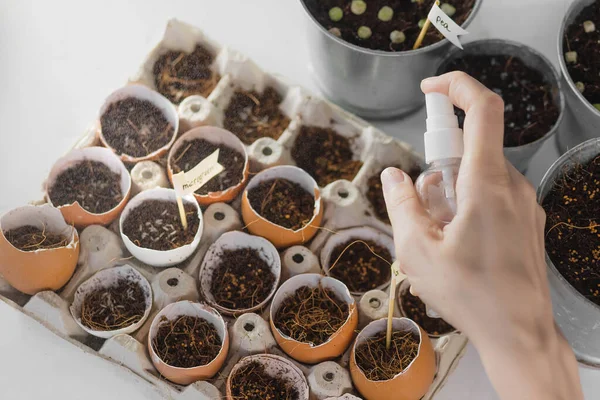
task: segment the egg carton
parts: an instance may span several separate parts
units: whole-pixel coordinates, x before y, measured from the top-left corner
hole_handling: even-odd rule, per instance
[[[312,399],[340,398],[351,399],[358,394],[354,391],[348,370],[349,350],[338,359],[310,366],[292,360],[278,348],[269,327],[269,304],[262,310],[232,318],[226,316],[231,342],[228,358],[219,374],[209,381],[199,381],[187,386],[176,385],[162,378],[150,361],[146,340],[152,318],[165,306],[179,300],[203,301],[198,290],[199,267],[209,247],[224,233],[243,229],[239,196],[231,204],[215,203],[203,210],[204,230],[201,243],[189,259],[171,268],[151,267],[131,257],[119,236],[118,221],[105,228],[94,224],[80,232],[81,253],[75,275],[59,292],[45,291],[32,296],[25,295],[12,288],[0,277],[0,299],[38,321],[50,330],[84,351],[116,364],[140,384],[143,390],[154,390],[169,399],[218,399],[223,397],[226,378],[237,361],[247,355],[267,353],[279,355],[293,362],[306,375]],[[339,231],[354,227],[371,227],[388,235],[392,233],[390,225],[378,219],[366,196],[368,179],[387,166],[399,166],[407,171],[423,164],[422,158],[406,144],[386,135],[359,118],[289,82],[284,78],[263,72],[254,62],[236,51],[212,41],[196,28],[180,21],[170,20],[161,41],[150,53],[130,82],[144,84],[154,89],[152,66],[159,56],[169,50],[191,51],[198,43],[214,52],[215,60],[212,67],[222,77],[209,97],[191,96],[178,105],[181,131],[203,125],[223,126],[224,113],[236,87],[260,92],[268,86],[274,87],[283,97],[281,108],[291,121],[284,133],[277,140],[262,138],[247,146],[253,172],[277,165],[294,165],[290,152],[302,124],[330,127],[350,140],[355,157],[364,163],[353,181],[339,180],[321,188],[325,209],[322,230],[305,246],[293,246],[281,252],[281,282],[301,273],[322,272],[323,250],[329,239]],[[69,311],[79,286],[96,272],[124,264],[132,266],[150,282],[153,294],[153,306],[148,319],[137,331],[103,340],[81,329]],[[466,351],[467,338],[458,332],[432,339],[438,363],[435,379],[424,399],[433,400]],[[387,317],[389,288],[385,286],[355,297],[359,308],[359,329],[374,320]],[[150,183],[168,186],[163,163],[145,163],[156,173],[149,179],[134,168],[131,172],[134,189],[143,190]],[[95,121],[75,146],[79,148],[98,145]],[[395,315],[400,316],[399,306]]]

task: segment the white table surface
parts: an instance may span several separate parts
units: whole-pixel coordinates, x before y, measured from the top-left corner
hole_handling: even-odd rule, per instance
[[[41,184],[53,162],[69,148],[96,114],[105,96],[123,84],[160,37],[169,17],[176,17],[200,27],[210,36],[247,54],[265,69],[282,74],[299,84],[316,91],[307,69],[308,49],[304,36],[305,17],[298,0],[206,0],[134,1],[0,0],[0,212],[39,198]],[[118,369],[83,352],[48,331],[39,324],[0,302],[0,399],[146,399],[159,397],[141,389]],[[497,37],[520,41],[541,51],[557,65],[556,42],[560,21],[571,0],[486,0],[470,29],[471,39]],[[475,349],[470,345],[467,354],[436,400],[464,399],[485,400],[497,398],[485,374]],[[421,111],[403,120],[376,122],[377,126],[421,149],[425,114]],[[534,158],[527,177],[536,185],[558,154],[551,139]],[[587,400],[600,399],[600,372],[581,367],[581,379]]]

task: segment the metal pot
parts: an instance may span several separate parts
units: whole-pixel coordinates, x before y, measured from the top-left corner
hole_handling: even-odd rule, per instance
[[[571,5],[564,18],[558,36],[558,56],[562,79],[567,105],[564,120],[557,137],[557,144],[561,154],[581,143],[592,138],[600,137],[600,111],[595,108],[577,89],[567,69],[565,58],[565,50],[563,46],[563,41],[566,29],[572,24],[584,8],[595,2],[595,0],[575,0]]]
[[[578,360],[582,363],[595,367],[600,367],[600,307],[585,297],[572,286],[567,281],[559,272],[554,265],[546,252],[547,271],[551,292],[555,320],[573,349]],[[561,178],[566,166],[579,162],[588,162],[600,153],[600,137],[588,141],[568,151],[557,160],[549,169],[543,178],[537,192],[538,196],[538,201],[541,205],[545,197],[552,188],[556,180]]]
[[[481,55],[502,55],[515,56],[519,58],[528,66],[538,71],[543,75],[544,79],[552,85],[552,92],[553,100],[559,110],[559,115],[558,119],[554,125],[544,136],[533,142],[521,146],[513,147],[505,147],[504,152],[505,156],[520,172],[525,173],[531,160],[535,154],[541,147],[543,143],[557,132],[563,118],[565,107],[565,102],[560,77],[548,59],[536,50],[527,46],[513,41],[497,39],[486,39],[468,43],[464,45],[464,52],[457,49],[453,50],[443,62],[438,69],[436,74],[439,75],[446,71],[448,64],[455,60],[470,54]]]
[[[425,78],[433,76],[440,62],[451,44],[445,39],[437,43],[416,50],[401,52],[388,52],[363,48],[349,43],[329,33],[310,13],[303,0],[300,0],[309,19],[307,32],[311,62],[310,68],[317,85],[325,96],[342,107],[364,118],[390,118],[406,114],[419,108],[425,103],[420,90],[420,82]],[[477,0],[470,15],[462,26],[466,28],[475,17],[483,0]]]

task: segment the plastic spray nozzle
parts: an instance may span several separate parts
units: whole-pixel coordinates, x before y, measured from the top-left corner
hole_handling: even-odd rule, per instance
[[[454,112],[454,107],[448,96],[438,93],[430,93],[426,95],[427,121],[427,131],[425,134],[425,150],[426,162],[429,164],[435,161],[439,160],[455,158],[461,158],[463,154],[463,133],[458,124],[458,119]]]

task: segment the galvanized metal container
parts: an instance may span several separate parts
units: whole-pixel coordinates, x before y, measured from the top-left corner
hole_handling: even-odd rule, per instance
[[[562,79],[567,105],[564,120],[557,136],[557,144],[561,154],[581,143],[592,138],[600,137],[600,111],[595,108],[577,89],[567,69],[565,58],[565,50],[563,44],[564,37],[566,29],[571,25],[584,8],[595,2],[595,0],[574,0],[564,18],[558,36],[558,56]]]
[[[577,291],[559,272],[546,252],[547,269],[552,299],[555,320],[573,349],[578,361],[593,367],[600,368],[600,307],[589,300]],[[556,180],[561,178],[565,168],[577,162],[583,163],[588,162],[600,153],[600,137],[588,141],[568,151],[557,160],[549,169],[543,178],[538,189],[538,202],[542,204],[545,197],[552,188]]]
[[[442,63],[435,74],[439,75],[446,71],[448,65],[456,59],[470,54],[479,55],[502,55],[515,56],[519,58],[528,66],[538,71],[543,75],[544,79],[552,85],[552,93],[554,104],[559,108],[559,115],[558,119],[554,125],[544,136],[533,142],[521,146],[504,148],[504,153],[507,159],[522,173],[526,171],[531,160],[537,151],[541,148],[542,144],[556,133],[564,117],[565,103],[560,76],[546,57],[534,49],[520,43],[507,40],[495,39],[486,39],[468,43],[464,45],[464,51],[457,49],[452,50],[448,56]]]
[[[425,78],[433,76],[439,64],[451,45],[447,39],[416,50],[401,52],[388,52],[363,48],[349,43],[329,33],[310,13],[303,0],[300,0],[308,16],[307,32],[312,74],[317,85],[325,96],[342,107],[365,118],[389,118],[404,115],[421,107],[425,102],[420,90],[420,82]],[[467,27],[477,14],[483,0],[477,0],[470,15],[462,26]]]

